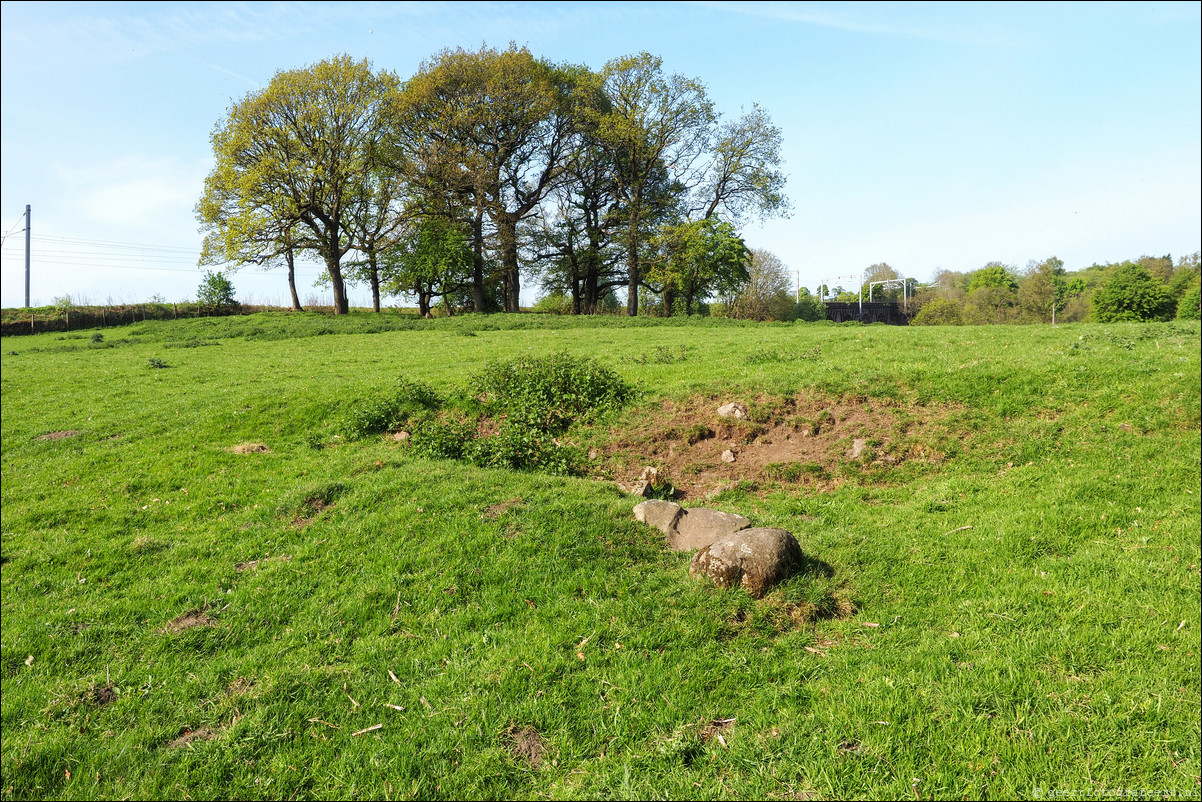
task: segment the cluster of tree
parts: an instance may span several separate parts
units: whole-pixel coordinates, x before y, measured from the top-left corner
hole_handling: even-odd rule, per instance
[[[1150,257],[1119,263],[1095,265],[1073,272],[1066,271],[1062,261],[1054,257],[1029,263],[1024,271],[993,261],[978,270],[967,272],[940,271],[929,286],[919,287],[907,301],[913,324],[946,325],[970,324],[1064,322],[1095,320],[1101,322],[1166,320],[1174,318],[1198,319],[1200,289],[1199,252],[1173,261],[1172,256]]]
[[[752,280],[750,253],[737,230],[743,220],[789,212],[780,165],[780,131],[760,107],[723,123],[699,81],[665,73],[659,58],[646,53],[614,59],[597,72],[581,66],[552,64],[512,45],[507,49],[443,50],[406,81],[347,55],[276,75],[269,85],[233,104],[211,136],[216,161],[195,211],[206,235],[200,262],[207,265],[286,264],[294,307],[300,308],[294,277],[295,259],[302,254],[322,260],[338,313],[348,312],[347,283],[369,285],[377,312],[382,294],[414,297],[420,310],[518,311],[521,281],[537,281],[548,296],[564,298],[572,313],[593,314],[615,306],[623,290],[628,315],[648,307],[646,293],[654,294],[660,313],[693,313],[712,295],[732,298]]]

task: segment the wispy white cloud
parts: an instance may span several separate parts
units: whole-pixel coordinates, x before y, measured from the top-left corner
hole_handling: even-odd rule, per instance
[[[871,35],[926,40],[965,45],[994,46],[1015,44],[1015,37],[997,25],[981,22],[970,24],[924,14],[921,6],[877,3],[825,4],[782,2],[728,2],[724,0],[696,0],[695,4],[729,13]]]

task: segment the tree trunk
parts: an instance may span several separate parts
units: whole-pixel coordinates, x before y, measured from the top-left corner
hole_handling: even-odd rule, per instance
[[[662,313],[664,317],[671,317],[673,312],[673,306],[674,296],[672,288],[668,285],[666,283],[662,293],[663,312]]]
[[[643,200],[637,196],[631,198],[630,211],[630,224],[626,232],[626,272],[630,274],[626,278],[626,314],[632,317],[638,314],[638,205]]]
[[[639,269],[637,227],[637,221],[632,217],[627,246],[628,286],[627,315],[632,317],[637,315],[638,311]]]
[[[506,214],[496,221],[501,251],[505,288],[504,311],[516,313],[520,311],[520,279],[519,274],[517,246],[516,218]]]
[[[472,225],[473,251],[473,304],[475,312],[482,313],[486,311],[484,289],[483,222],[483,208],[478,206]]]
[[[380,305],[380,290],[379,273],[376,255],[374,249],[368,253],[369,272],[373,303],[373,312],[378,314],[381,310]]]
[[[304,311],[299,299],[295,282],[294,259],[294,253],[292,249],[288,249],[285,254],[288,267],[288,283],[290,291],[292,303],[292,307],[294,311]]]
[[[346,296],[344,279],[341,273],[339,261],[336,257],[332,259],[327,257],[327,270],[331,280],[334,298],[334,315],[341,315],[349,314],[349,303]]]

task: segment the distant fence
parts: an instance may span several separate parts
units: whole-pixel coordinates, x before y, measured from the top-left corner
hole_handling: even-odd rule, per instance
[[[276,307],[241,305],[226,307],[215,307],[189,303],[148,303],[132,305],[59,309],[48,307],[29,309],[5,310],[0,325],[0,337],[35,333],[60,332],[128,325],[143,321],[253,314],[265,311],[280,311]]]
[[[845,322],[880,323],[895,325],[907,325],[909,319],[901,304],[896,302],[834,303],[827,302],[825,306],[828,320],[839,323]]]

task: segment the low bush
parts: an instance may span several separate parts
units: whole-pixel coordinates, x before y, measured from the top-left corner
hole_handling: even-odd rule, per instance
[[[576,420],[587,420],[602,411],[620,406],[632,398],[633,391],[616,372],[587,357],[578,357],[567,354],[554,354],[544,357],[520,358],[490,365],[471,380],[473,391],[486,397],[487,405],[506,416],[511,421],[518,421],[541,431],[552,433],[563,431]]]
[[[370,398],[360,400],[351,407],[341,427],[342,435],[349,439],[359,439],[381,434],[403,426],[412,419],[437,410],[442,401],[432,388],[422,383],[401,378],[390,391]]]

